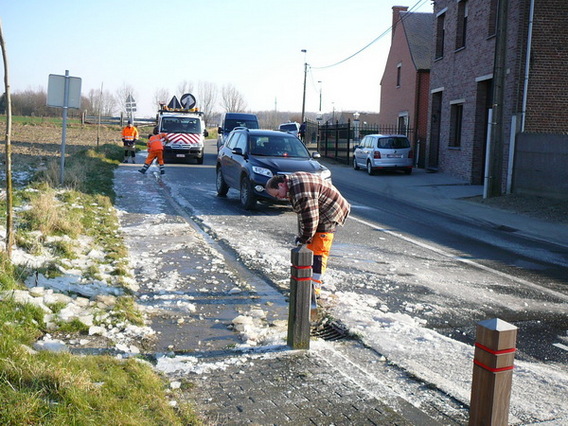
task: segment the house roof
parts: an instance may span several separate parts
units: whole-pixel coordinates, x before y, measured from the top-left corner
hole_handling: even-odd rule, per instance
[[[417,70],[430,70],[432,61],[434,41],[434,13],[428,13],[400,12],[401,20],[409,46],[410,53],[412,57],[415,66]]]

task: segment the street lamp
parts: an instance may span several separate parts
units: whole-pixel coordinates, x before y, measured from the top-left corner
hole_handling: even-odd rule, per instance
[[[359,121],[360,113],[356,112],[353,114],[354,118],[354,139],[357,143],[359,140]]]
[[[302,124],[305,120],[305,105],[306,91],[306,87],[307,69],[308,65],[306,61],[306,55],[307,49],[303,49],[300,51],[304,53],[304,73],[303,94],[302,109],[301,120]]]
[[[322,81],[318,81],[319,87],[319,111],[321,115],[322,109]]]

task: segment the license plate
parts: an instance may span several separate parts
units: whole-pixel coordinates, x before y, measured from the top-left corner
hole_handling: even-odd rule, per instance
[[[183,158],[185,158],[185,154],[176,154],[176,157]]]
[[[402,154],[387,154],[387,158],[402,158]]]

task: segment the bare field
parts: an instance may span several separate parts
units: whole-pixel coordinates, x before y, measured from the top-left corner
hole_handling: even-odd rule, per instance
[[[45,167],[49,159],[59,159],[61,154],[62,130],[62,124],[47,123],[29,124],[13,123],[11,135],[12,169],[15,182],[26,180],[21,175]],[[99,145],[111,143],[121,145],[121,128],[116,126],[68,124],[66,131],[66,137],[65,152],[67,156],[84,149],[97,147],[97,139]],[[0,182],[4,181],[6,153],[6,124],[5,120],[0,122],[0,127],[3,137],[0,143],[0,162],[2,166],[0,173]],[[145,129],[138,129],[144,134]]]

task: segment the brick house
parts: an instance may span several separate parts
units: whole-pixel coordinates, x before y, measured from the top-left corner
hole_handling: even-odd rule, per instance
[[[399,133],[407,134],[417,152],[418,166],[423,167],[425,162],[426,144],[428,123],[429,77],[433,54],[433,31],[434,15],[430,13],[415,13],[407,12],[408,8],[401,6],[393,6],[391,45],[381,83],[379,125],[387,127],[397,126]],[[408,134],[407,129],[413,130]]]
[[[568,197],[568,169],[565,165],[568,158],[568,138],[560,135],[568,132],[568,58],[568,3],[564,0],[520,0],[513,2],[494,0],[435,0],[434,5],[434,53],[430,76],[430,118],[428,140],[427,167],[445,172],[464,179],[473,184],[485,184],[493,196],[507,192],[521,192]]]

